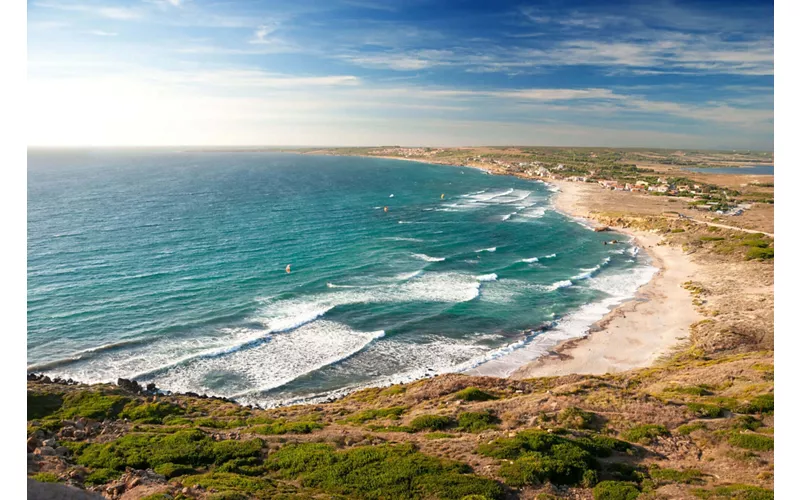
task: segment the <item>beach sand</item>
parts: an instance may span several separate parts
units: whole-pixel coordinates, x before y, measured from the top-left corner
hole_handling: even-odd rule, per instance
[[[636,243],[652,257],[654,265],[660,269],[650,282],[641,287],[634,298],[617,307],[592,327],[591,333],[584,337],[563,342],[548,355],[521,367],[511,374],[511,378],[525,378],[574,374],[598,374],[611,373],[649,366],[688,339],[691,324],[703,318],[694,308],[691,294],[681,285],[697,275],[699,268],[680,248],[660,244],[661,237],[653,233],[613,227],[609,229],[635,237]],[[557,209],[572,216],[585,217],[589,215],[591,196],[597,186],[578,183],[558,182],[560,190],[554,201]]]

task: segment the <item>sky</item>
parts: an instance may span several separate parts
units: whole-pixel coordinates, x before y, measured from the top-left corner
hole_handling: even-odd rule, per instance
[[[229,145],[340,146],[410,145],[416,146],[535,145],[773,150],[773,3],[756,1],[541,1],[537,2],[412,0],[242,1],[220,0],[28,0],[28,40],[27,133],[30,146]]]

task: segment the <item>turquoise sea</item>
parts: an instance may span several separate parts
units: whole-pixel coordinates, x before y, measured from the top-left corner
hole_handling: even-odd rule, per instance
[[[551,207],[552,188],[543,183],[487,174],[479,170],[383,159],[267,153],[211,153],[156,150],[28,151],[28,369],[87,382],[115,381],[119,376],[157,384],[160,389],[221,395],[266,406],[323,399],[361,387],[408,381],[445,372],[477,370],[502,375],[561,339],[580,335],[614,305],[629,298],[654,272],[644,256],[620,234],[594,232]]]

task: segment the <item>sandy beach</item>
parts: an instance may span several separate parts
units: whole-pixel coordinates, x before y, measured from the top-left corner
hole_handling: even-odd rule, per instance
[[[703,318],[695,309],[690,293],[682,287],[683,283],[694,278],[700,267],[678,248],[660,244],[661,237],[653,233],[613,227],[609,229],[632,236],[637,244],[648,253],[659,270],[652,280],[640,288],[635,297],[619,306],[594,325],[587,336],[563,342],[547,355],[521,367],[511,374],[511,378],[525,378],[574,374],[598,374],[611,373],[649,366],[688,339],[691,324]],[[560,190],[553,200],[557,209],[572,216],[586,218],[589,214],[589,197],[596,186],[578,183],[558,182]]]

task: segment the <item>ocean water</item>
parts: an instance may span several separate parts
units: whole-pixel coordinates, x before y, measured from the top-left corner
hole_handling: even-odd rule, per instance
[[[445,372],[478,370],[502,376],[560,339],[580,335],[614,305],[630,297],[655,271],[623,236],[597,232],[552,209],[553,189],[543,183],[487,174],[479,170],[382,159],[266,153],[209,153],[156,150],[31,151],[28,158],[28,369],[89,382],[114,381],[118,376],[156,383],[161,389],[215,394],[265,406],[314,401],[363,387],[408,381]],[[615,237],[621,244],[603,245]]]

